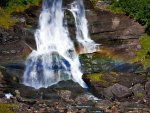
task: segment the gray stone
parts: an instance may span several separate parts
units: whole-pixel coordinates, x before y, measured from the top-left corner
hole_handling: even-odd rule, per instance
[[[117,83],[113,85],[112,88],[112,93],[118,98],[123,98],[128,96],[131,95],[132,92],[129,90],[130,89],[126,87]]]
[[[60,90],[59,89],[58,94],[62,99],[69,100],[71,96],[71,91],[67,90]]]
[[[135,97],[138,98],[144,98],[146,94],[145,89],[144,91],[144,86],[140,84],[137,84],[132,87],[132,91]]]
[[[102,109],[106,109],[112,106],[112,103],[108,100],[103,100],[95,104],[95,107],[98,108]]]
[[[145,85],[145,89],[148,94],[150,95],[150,82],[147,82]]]
[[[114,96],[112,92],[113,87],[111,86],[109,87],[104,89],[104,97],[109,100],[115,99],[114,98]]]

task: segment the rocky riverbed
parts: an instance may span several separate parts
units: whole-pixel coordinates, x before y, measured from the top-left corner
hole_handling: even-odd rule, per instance
[[[29,113],[31,112],[36,113],[47,113],[51,112],[64,113],[90,113],[94,112],[107,113],[141,113],[139,112],[149,113],[150,111],[149,106],[150,108],[150,86],[149,77],[150,77],[149,73],[149,69],[145,69],[142,65],[122,62],[118,62],[115,60],[110,59],[101,56],[100,53],[89,54],[81,55],[80,58],[82,65],[84,74],[83,79],[89,87],[88,89],[84,89],[78,84],[71,81],[62,81],[55,85],[45,88],[35,89],[31,87],[25,86],[22,83],[22,75],[24,69],[23,65],[8,65],[4,67],[1,67],[0,81],[1,103],[6,103],[10,105],[14,105],[18,107],[13,109],[13,110],[17,112]],[[5,94],[10,93],[14,96],[9,99],[6,99]],[[88,63],[90,64],[86,64],[85,61]],[[95,68],[94,66],[93,62],[95,64]]]

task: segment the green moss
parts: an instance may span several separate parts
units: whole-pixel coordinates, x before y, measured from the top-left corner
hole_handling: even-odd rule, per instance
[[[125,13],[121,8],[115,7],[113,4],[108,6],[107,5],[106,10],[107,10],[113,13],[118,14],[125,14]]]
[[[0,104],[0,113],[16,113],[12,110],[14,109],[17,109],[17,106],[16,105],[6,104]]]
[[[144,94],[142,93],[138,93],[137,92],[136,97],[141,98],[145,97],[144,96]]]
[[[102,73],[95,73],[91,74],[88,74],[87,78],[93,81],[99,81],[101,79],[102,75]]]
[[[109,86],[109,82],[102,79],[103,73],[94,73],[86,75],[86,78],[92,80],[90,81],[95,82],[99,84],[103,87],[108,87]]]
[[[141,47],[142,47],[141,50],[137,51],[136,54],[136,58],[132,61],[141,63],[146,67],[150,67],[150,57],[147,57],[147,54],[150,50],[150,36],[142,36],[139,41],[140,41]]]
[[[39,5],[40,0],[22,0],[24,1],[18,0],[9,0],[8,4],[7,6],[2,8],[0,6],[0,27],[8,28],[13,25],[15,24],[15,19],[14,21],[11,17],[11,14],[14,12],[21,12],[28,8],[32,5]]]

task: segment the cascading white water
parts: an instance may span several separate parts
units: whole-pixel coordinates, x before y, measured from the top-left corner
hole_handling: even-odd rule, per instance
[[[83,0],[75,0],[71,5],[69,10],[71,11],[75,19],[76,31],[76,38],[78,42],[80,48],[80,52],[81,54],[84,53],[92,53],[98,50],[99,50],[99,44],[97,44],[92,40],[91,39],[89,35],[87,20],[85,14],[85,10],[83,2]]]
[[[67,26],[64,25],[64,12],[62,6],[62,0],[44,0],[43,3],[42,11],[39,18],[39,28],[35,33],[35,37],[37,48],[37,50],[34,50],[29,56],[26,62],[26,69],[24,73],[24,84],[28,86],[31,86],[37,88],[43,87],[47,87],[56,83],[62,80],[67,80],[71,79],[79,83],[82,87],[86,87],[86,85],[82,79],[82,74],[80,70],[80,64],[79,59],[74,47],[74,43],[71,41],[67,27]],[[83,13],[83,14],[75,16],[74,12],[73,13],[76,18],[77,21],[76,21],[77,33],[76,33],[78,41],[82,44],[83,48],[86,49],[85,52],[88,52],[88,47],[91,51],[93,47],[91,48],[87,46],[83,43],[90,42],[90,44],[95,44],[92,40],[88,38],[88,35],[87,22],[85,18],[83,2],[82,0],[77,0],[75,7],[76,6],[80,6],[77,12],[75,13]],[[81,24],[83,25],[78,24],[77,22],[85,22]],[[82,16],[81,21],[78,20],[81,19],[77,16]],[[75,11],[74,10],[74,7],[72,7],[71,11]],[[83,38],[81,38],[81,33],[83,34]]]

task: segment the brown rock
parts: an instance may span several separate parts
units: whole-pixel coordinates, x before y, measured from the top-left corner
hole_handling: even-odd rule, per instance
[[[126,16],[123,14],[114,14],[110,12],[102,10],[98,10],[97,12],[92,11],[90,12],[91,13],[87,12],[87,17],[89,21],[90,25],[90,29],[91,37],[95,42],[102,44],[101,47],[103,48],[107,48],[107,49],[112,51],[115,54],[124,58],[129,59],[134,57],[134,51],[140,49],[138,38],[144,33],[144,29],[146,29],[137,22],[134,21],[136,20],[129,18],[131,17]]]

